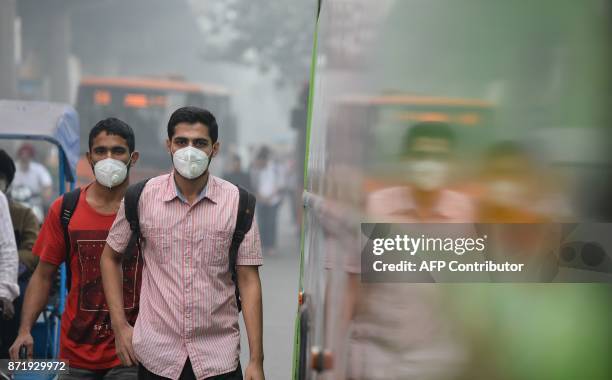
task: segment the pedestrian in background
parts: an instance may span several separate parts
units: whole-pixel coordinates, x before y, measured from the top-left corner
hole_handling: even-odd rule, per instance
[[[262,244],[264,253],[273,257],[276,253],[277,219],[278,210],[282,199],[282,183],[278,166],[272,159],[271,154],[271,150],[266,146],[262,146],[256,156],[253,166],[252,173],[255,191],[257,195],[258,220],[260,227]]]
[[[15,175],[13,183],[13,187],[16,191],[20,188],[27,188],[31,193],[28,201],[36,212],[41,222],[45,214],[45,210],[52,199],[52,178],[49,172],[45,166],[35,160],[36,152],[34,146],[29,143],[25,143],[17,150],[17,162]]]
[[[238,154],[234,153],[229,156],[228,161],[226,165],[226,169],[223,175],[223,178],[232,183],[236,185],[240,186],[249,191],[253,191],[253,188],[249,174],[245,171],[242,170],[241,158]]]

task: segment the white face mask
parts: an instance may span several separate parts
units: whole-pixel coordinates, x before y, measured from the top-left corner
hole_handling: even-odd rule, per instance
[[[503,179],[498,179],[489,183],[489,200],[500,206],[511,207],[519,207],[525,203],[525,190],[523,186],[515,181]]]
[[[411,181],[416,188],[420,190],[429,191],[438,190],[447,182],[449,167],[447,163],[436,160],[426,159],[428,160],[421,160],[410,162],[410,177]]]
[[[111,188],[121,184],[124,182],[127,176],[127,165],[122,161],[110,158],[106,158],[97,162],[94,166],[94,172],[97,182],[106,187]]]
[[[210,159],[204,152],[189,145],[188,147],[182,148],[176,151],[173,156],[173,165],[180,175],[188,179],[193,179],[202,175],[208,167]]]

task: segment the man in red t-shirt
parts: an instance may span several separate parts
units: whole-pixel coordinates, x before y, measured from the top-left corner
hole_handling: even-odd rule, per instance
[[[82,188],[79,198],[68,227],[70,250],[71,285],[61,323],[60,359],[69,361],[70,372],[61,379],[128,379],[137,377],[136,367],[123,367],[117,356],[110,317],[103,290],[100,272],[100,259],[108,233],[129,183],[128,178],[129,167],[135,164],[139,155],[135,150],[134,133],[126,123],[113,117],[98,122],[89,135],[89,150],[87,157],[97,180]],[[26,291],[19,334],[10,350],[11,358],[16,359],[21,346],[27,346],[28,356],[32,357],[33,340],[30,332],[33,325],[48,301],[49,292],[56,276],[58,266],[66,260],[66,244],[60,218],[63,197],[59,197],[52,204],[32,252],[41,258]],[[138,311],[142,262],[139,252],[133,252],[129,259],[123,261],[124,284],[123,291],[126,313],[131,324],[135,322]]]

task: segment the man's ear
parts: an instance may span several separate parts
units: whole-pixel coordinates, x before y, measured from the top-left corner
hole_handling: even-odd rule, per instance
[[[134,151],[131,156],[130,167],[135,166],[135,165],[139,158],[139,153],[138,151]]]
[[[86,152],[86,158],[91,168],[92,167],[94,166],[91,156],[90,151]]]
[[[218,140],[217,142],[213,144],[212,157],[215,157],[218,153],[220,149],[221,145],[221,144]]]
[[[169,139],[166,140],[166,144],[167,152],[171,154],[172,154],[171,147],[171,140]]]

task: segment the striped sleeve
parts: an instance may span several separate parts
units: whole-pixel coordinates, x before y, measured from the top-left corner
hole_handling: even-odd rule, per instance
[[[110,230],[106,241],[109,246],[115,251],[119,253],[123,253],[126,249],[130,239],[131,235],[131,230],[128,222],[125,216],[125,211],[124,200],[122,200],[115,220]]]
[[[250,265],[259,266],[263,265],[263,259],[260,236],[257,222],[256,213],[253,217],[252,226],[245,236],[245,237],[238,251],[236,265]]]

